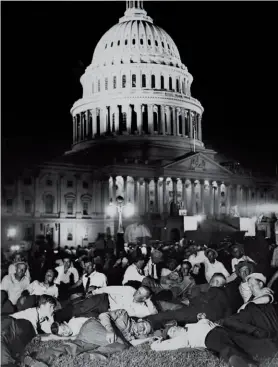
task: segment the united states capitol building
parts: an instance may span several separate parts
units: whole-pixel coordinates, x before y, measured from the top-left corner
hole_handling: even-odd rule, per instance
[[[172,38],[149,17],[143,7],[142,1],[128,1],[126,11],[118,23],[105,33],[96,46],[91,63],[80,78],[84,94],[74,104],[71,110],[72,117],[73,139],[71,149],[54,161],[28,168],[16,179],[6,178],[2,185],[2,246],[8,246],[12,242],[33,240],[39,235],[51,235],[55,245],[70,246],[84,245],[95,241],[98,233],[117,233],[118,218],[107,215],[107,207],[116,204],[116,198],[122,195],[125,205],[133,205],[134,215],[123,218],[124,227],[143,214],[155,239],[169,240],[173,228],[183,233],[183,219],[179,214],[180,209],[185,209],[188,216],[201,215],[208,219],[223,220],[235,215],[250,217],[257,215],[278,201],[277,182],[273,179],[255,177],[243,170],[234,162],[220,161],[216,152],[204,146],[202,132],[202,117],[204,109],[200,102],[191,96],[192,76],[181,60],[179,52]],[[12,240],[9,235],[11,227],[15,229]]]

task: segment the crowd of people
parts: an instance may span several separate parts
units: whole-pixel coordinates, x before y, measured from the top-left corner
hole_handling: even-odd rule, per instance
[[[116,255],[112,246],[102,249],[95,248],[87,249],[83,248],[39,251],[28,258],[21,253],[15,253],[6,275],[1,279],[1,366],[11,367],[22,363],[26,366],[51,366],[54,360],[65,354],[73,356],[85,353],[92,360],[106,360],[112,354],[143,343],[150,343],[151,350],[158,351],[184,348],[186,352],[193,349],[207,349],[222,358],[232,367],[257,366],[259,357],[274,357],[278,352],[278,273],[277,246],[269,244],[269,254],[247,252],[245,244],[233,243],[220,252],[217,246],[196,245],[185,237],[178,243],[164,243],[157,241],[149,245],[128,242]],[[48,348],[43,352],[34,352],[29,355],[24,354],[25,347],[34,337],[40,335],[41,341],[60,340],[59,346]]]

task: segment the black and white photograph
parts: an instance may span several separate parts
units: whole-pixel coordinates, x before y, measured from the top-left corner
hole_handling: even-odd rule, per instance
[[[1,125],[2,129],[1,190],[1,367],[278,367],[278,132],[277,103],[278,99],[277,8],[275,2],[207,1],[1,1]]]

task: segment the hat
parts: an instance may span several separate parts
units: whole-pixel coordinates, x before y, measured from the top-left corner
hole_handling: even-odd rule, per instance
[[[213,252],[216,258],[218,257],[218,253],[215,249],[211,248],[207,248],[204,253],[206,257],[207,257],[207,256],[209,252]]]
[[[261,273],[253,273],[249,275],[246,278],[247,281],[252,278],[256,279],[257,280],[262,281],[265,285],[266,283],[266,277]]]
[[[241,261],[237,264],[235,266],[235,271],[238,276],[239,274],[239,272],[242,267],[246,266],[250,269],[251,273],[253,273],[255,269],[255,263],[247,260],[242,260],[244,261]]]

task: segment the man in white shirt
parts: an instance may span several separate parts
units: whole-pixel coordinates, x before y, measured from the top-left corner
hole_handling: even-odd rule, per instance
[[[70,256],[66,254],[63,259],[63,265],[56,267],[56,271],[58,272],[58,275],[55,281],[56,284],[59,285],[62,283],[66,284],[70,284],[71,275],[73,278],[74,285],[79,279],[79,275],[77,270],[72,264],[71,258]]]
[[[124,285],[130,281],[138,281],[141,283],[145,277],[142,270],[145,264],[145,259],[143,255],[139,256],[137,256],[137,257],[133,264],[130,265],[126,270],[124,275],[122,284]]]
[[[226,269],[222,262],[217,261],[216,259],[218,255],[217,251],[211,248],[209,248],[205,250],[205,257],[206,257],[204,262],[205,268],[205,276],[208,283],[209,283],[212,277],[215,273],[221,273],[225,276],[226,280],[230,275]]]
[[[137,317],[141,318],[147,316],[157,314],[157,310],[150,298],[151,293],[149,289],[143,286],[136,290],[132,287],[128,286],[109,286],[107,287],[98,289],[93,292],[94,295],[101,294],[105,293],[108,294],[109,304],[109,310],[123,309],[127,311],[128,315],[131,317]]]
[[[247,261],[255,263],[249,256],[244,255],[243,245],[237,244],[236,244],[231,247],[231,253],[233,257],[232,262],[231,260],[232,272],[234,273],[236,269],[235,270],[236,265],[243,261]]]
[[[1,283],[1,290],[3,290],[7,292],[9,300],[11,301],[13,305],[17,305],[16,304],[21,295],[23,291],[27,289],[30,283],[30,281],[28,277],[26,277],[27,264],[23,262],[20,262],[15,265],[16,269],[15,274],[6,275],[2,280]]]
[[[107,287],[107,279],[106,275],[100,272],[96,271],[96,266],[88,257],[83,259],[83,261],[85,272],[83,275],[73,287],[74,289],[82,284],[84,289],[85,294],[88,295],[94,290],[97,288]]]
[[[252,292],[247,281],[247,277],[252,273],[255,271],[255,266],[254,262],[246,261],[242,261],[236,265],[235,268],[237,276],[242,280],[239,286],[239,292],[242,298],[244,303],[245,303],[251,298],[252,294]]]
[[[38,300],[38,306],[33,308],[29,308],[25,310],[15,313],[10,316],[16,319],[23,319],[27,320],[31,322],[34,328],[36,333],[41,333],[41,331],[47,333],[51,333],[51,326],[54,321],[53,316],[54,310],[57,303],[54,297],[47,295],[41,295]]]

